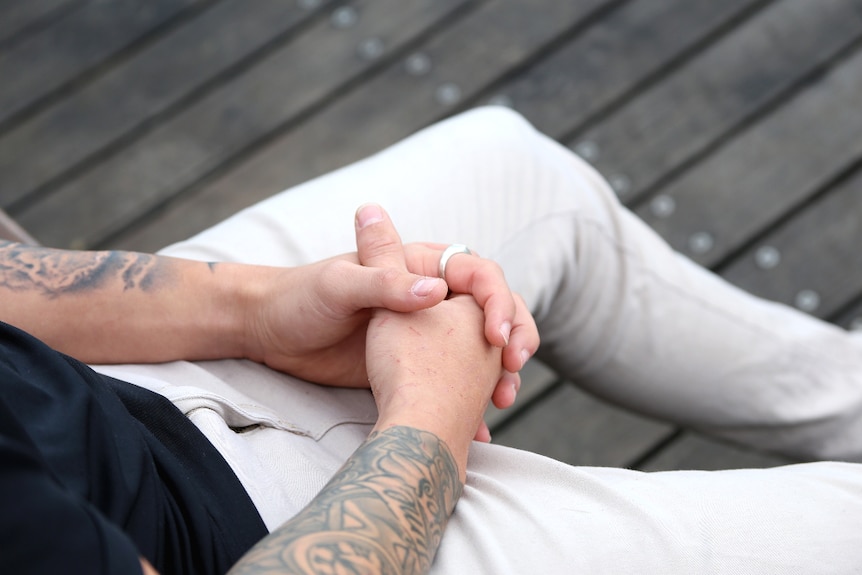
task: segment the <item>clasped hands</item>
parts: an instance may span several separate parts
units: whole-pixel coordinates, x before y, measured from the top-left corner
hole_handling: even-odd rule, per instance
[[[487,441],[490,436],[481,416],[490,399],[499,409],[512,405],[520,385],[519,370],[538,347],[539,339],[535,324],[521,297],[511,291],[498,264],[473,255],[455,255],[448,262],[445,281],[436,277],[440,257],[446,246],[428,243],[403,245],[387,213],[377,205],[367,204],[358,209],[355,220],[357,252],[296,268],[283,269],[276,281],[265,282],[258,312],[250,315],[253,348],[246,355],[277,369],[314,382],[333,386],[371,387],[380,412],[379,425],[417,424],[431,431]]]

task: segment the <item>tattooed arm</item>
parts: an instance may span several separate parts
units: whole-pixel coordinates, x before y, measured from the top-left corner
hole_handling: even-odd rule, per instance
[[[237,357],[242,355],[243,322],[240,315],[248,294],[232,277],[236,270],[204,263],[136,253],[111,251],[91,252],[58,250],[0,241],[0,319],[32,333],[57,349],[91,363],[114,362],[148,362],[187,358]]]
[[[501,372],[501,349],[487,342],[487,332],[501,333],[488,317],[513,325],[511,358],[518,358],[522,348],[534,352],[538,342],[535,326],[521,304],[517,311],[499,270],[474,257],[453,257],[446,277],[477,297],[456,297],[442,302],[448,286],[401,270],[435,270],[441,249],[425,248],[406,258],[395,233],[400,262],[376,257],[374,250],[386,246],[370,227],[357,226],[357,242],[366,268],[353,255],[290,269],[234,264],[211,264],[125,252],[72,252],[0,243],[0,319],[18,325],[65,352],[89,362],[123,362],[246,356],[317,382],[371,385],[381,414],[374,433],[306,510],[260,543],[235,567],[238,573],[324,573],[337,566],[370,573],[421,573],[427,571],[465,479],[468,447]],[[499,305],[499,295],[509,295],[509,306]]]
[[[368,386],[364,363],[365,353],[364,339],[371,306],[383,306],[409,311],[433,305],[446,297],[446,284],[437,280],[423,291],[410,289],[420,276],[406,273],[380,281],[386,271],[359,266],[355,256],[346,256],[292,269],[229,263],[210,263],[131,252],[58,250],[0,241],[0,319],[24,329],[61,351],[90,363],[125,363],[228,358],[249,358],[319,383]]]
[[[433,434],[408,427],[395,427],[373,433],[307,508],[296,517],[255,546],[231,571],[231,575],[270,574],[324,574],[347,573],[378,574],[420,574],[428,571],[449,517],[462,490],[455,461],[445,445]]]
[[[131,363],[230,358],[248,358],[317,383],[368,387],[365,365],[365,330],[373,307],[404,311],[423,309],[439,303],[448,292],[445,282],[422,275],[435,269],[442,249],[420,245],[413,246],[408,259],[412,273],[359,266],[356,253],[293,269],[226,263],[215,264],[139,253],[111,251],[71,251],[29,246],[0,240],[0,320],[24,329],[55,348],[89,363]],[[449,278],[480,299],[486,314],[485,334],[496,334],[495,345],[504,345],[497,323],[514,326],[506,358],[511,372],[519,369],[522,348],[534,353],[539,341],[533,322],[519,300],[517,311],[499,266],[479,258],[453,258]]]
[[[480,310],[469,296],[444,301],[434,308],[406,315],[378,310],[369,327],[368,352],[369,376],[381,416],[372,434],[306,509],[255,546],[233,569],[231,574],[427,574],[447,523],[462,490],[469,446],[500,372],[499,351],[483,341]]]
[[[501,373],[500,349],[491,346],[484,337],[482,311],[472,297],[457,296],[428,309],[406,314],[377,308],[369,324],[366,349],[368,375],[380,416],[373,433],[307,508],[254,547],[232,570],[233,574],[289,573],[294,574],[420,574],[428,571],[465,480],[468,449]],[[376,225],[356,233],[361,263],[398,269],[405,266],[403,248],[391,222],[384,216]]]

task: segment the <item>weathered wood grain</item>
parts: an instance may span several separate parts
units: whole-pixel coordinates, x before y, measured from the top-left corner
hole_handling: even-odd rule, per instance
[[[644,471],[661,471],[687,469],[692,470],[710,470],[760,468],[765,468],[794,463],[794,461],[776,456],[763,454],[739,447],[715,441],[693,433],[686,433],[674,441],[654,457],[643,463],[639,468]]]
[[[116,245],[145,249],[187,236],[262,198],[367,155],[458,109],[460,103],[510,72],[534,53],[605,5],[609,0],[583,0],[563,2],[556,0],[537,0],[527,3],[517,0],[497,0],[484,4],[414,49],[411,53],[307,121],[270,143],[243,163],[158,216],[150,229],[132,238],[117,241]]]
[[[783,223],[745,252],[721,272],[725,278],[755,294],[791,305],[802,305],[806,311],[825,318],[831,317],[862,292],[862,250],[858,249],[862,241],[862,172],[857,171],[853,176],[815,201],[797,216]],[[804,291],[811,292],[806,299]]]
[[[817,313],[847,325],[862,315],[858,221],[862,177],[855,173],[833,187],[836,176],[858,165],[862,152],[860,117],[854,113],[861,83],[862,57],[852,51],[862,32],[858,1],[742,0],[719,2],[668,0],[517,2],[513,0],[462,1],[393,33],[419,1],[372,0],[359,4],[359,19],[352,27],[334,30],[327,14],[297,36],[277,16],[297,13],[293,2],[222,0],[143,48],[130,51],[35,113],[15,120],[15,129],[32,126],[58,109],[48,132],[30,131],[30,150],[37,141],[46,156],[15,175],[46,200],[20,202],[19,218],[30,229],[35,223],[55,245],[88,245],[114,236],[114,246],[152,249],[191,233],[272,192],[372,152],[445,115],[495,94],[503,94],[544,129],[559,137],[586,125],[599,153],[596,163],[606,174],[628,176],[632,200],[663,185],[661,202],[644,204],[639,211],[682,249],[695,231],[711,231],[719,243],[697,259],[711,265],[722,262],[724,276],[763,295],[791,302],[801,289],[811,288],[821,296]],[[496,442],[523,447],[582,465],[625,465],[641,460],[672,433],[672,428],[629,416],[581,394],[568,383],[557,385],[554,374],[541,370],[524,389],[514,414],[488,411]],[[685,433],[640,466],[644,469],[759,467],[784,463]],[[383,42],[382,60],[358,62],[359,46],[377,35]],[[752,262],[763,245],[778,247],[780,265],[765,271]],[[113,235],[146,212],[165,211],[125,238]],[[416,51],[426,56],[427,69],[415,68],[407,74],[406,59]],[[111,77],[113,91],[82,96]],[[39,35],[71,16],[72,11],[39,29]],[[243,9],[272,11],[272,22]],[[76,134],[55,148],[49,137]],[[1,183],[16,166],[0,165]],[[234,60],[217,63],[219,52]],[[568,142],[575,148],[585,135]]]
[[[110,2],[91,2],[72,12],[0,55],[0,78],[4,79],[0,95],[0,125],[25,108],[135,41],[188,8],[206,0],[152,0],[143,3],[136,0],[114,0]]]
[[[76,165],[113,145],[167,110],[193,95],[278,37],[286,34],[309,19],[315,13],[295,3],[281,0],[230,0],[217,4],[129,59],[0,137],[0,197],[7,208],[61,177]],[[325,8],[332,0],[320,1],[319,9]]]
[[[72,9],[81,0],[4,0],[0,5],[0,43],[4,43],[14,37],[26,33],[28,29],[50,20],[64,9]]]
[[[735,0],[719,2],[712,0],[640,0],[623,4],[556,51],[508,82],[494,89],[495,98],[501,98],[526,117],[540,130],[557,139],[562,138],[647,80],[678,59],[689,57],[692,49],[734,20],[763,4],[763,0]]]
[[[600,466],[625,466],[673,432],[669,426],[636,416],[608,405],[583,393],[570,383],[563,383],[555,388],[518,418],[515,425],[505,426],[492,437],[496,443],[539,453],[573,465]]]
[[[667,186],[662,193],[670,199],[676,210],[662,218],[647,205],[637,211],[676,248],[691,255],[697,261],[708,266],[713,265],[742,247],[763,228],[774,223],[828,183],[835,174],[847,168],[862,155],[862,115],[850,112],[855,109],[862,86],[862,52],[857,51],[837,64],[828,74],[769,116],[744,131],[701,163]]]
[[[636,97],[620,110],[568,143],[576,150],[584,146],[596,151],[590,161],[607,177],[617,182],[621,197],[630,203],[728,135],[754,118],[813,72],[828,64],[837,54],[862,36],[862,11],[857,0],[830,0],[814,3],[804,0],[785,0],[774,3],[731,31],[705,51],[682,66],[671,75]]]
[[[358,19],[350,27],[338,27],[326,20],[313,25],[283,47],[227,84],[213,91],[179,115],[170,119],[91,171],[73,180],[46,198],[18,213],[19,220],[47,245],[93,245],[109,234],[124,228],[144,211],[158,205],[283,124],[296,118],[322,98],[329,97],[348,81],[357,77],[374,65],[374,61],[357,54],[360,44],[370,38],[380,38],[384,55],[394,52],[462,4],[465,0],[421,0],[404,4],[401,0],[357,1]]]
[[[0,210],[0,239],[9,240],[22,243],[34,245],[38,243],[35,239],[26,232],[17,222],[12,219],[2,210]]]

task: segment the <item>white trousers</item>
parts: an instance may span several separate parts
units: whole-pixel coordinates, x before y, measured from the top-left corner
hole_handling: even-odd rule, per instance
[[[187,258],[293,266],[354,250],[353,213],[362,202],[375,201],[387,208],[405,241],[462,242],[502,264],[511,286],[523,295],[538,321],[542,339],[541,359],[594,394],[628,408],[738,442],[808,460],[862,461],[862,340],[787,307],[759,300],[733,287],[679,255],[619,203],[602,178],[570,152],[539,133],[512,111],[486,107],[438,124],[370,158],[273,197],[162,253]],[[820,462],[761,470],[645,473],[623,469],[571,467],[538,455],[493,445],[473,444],[466,488],[451,521],[431,572],[440,574],[657,573],[862,573],[862,466],[854,463]],[[366,391],[318,387],[240,360],[210,362],[101,367],[101,371],[155,390],[169,397],[201,428],[231,463],[271,530],[302,508],[364,439],[377,414]]]

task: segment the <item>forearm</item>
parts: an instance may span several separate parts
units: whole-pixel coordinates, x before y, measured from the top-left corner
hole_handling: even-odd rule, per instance
[[[212,264],[137,253],[112,251],[92,252],[58,250],[0,242],[0,319],[28,331],[59,350],[89,363],[146,362],[242,356],[243,306],[246,298],[245,289],[250,283],[239,281],[233,264]]]
[[[458,467],[447,446],[433,434],[410,427],[400,426],[374,432],[312,502],[298,515],[256,545],[231,571],[232,575],[269,573],[288,574],[351,573],[401,575],[427,573],[440,542],[447,522],[462,491]]]

